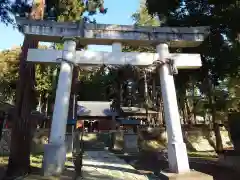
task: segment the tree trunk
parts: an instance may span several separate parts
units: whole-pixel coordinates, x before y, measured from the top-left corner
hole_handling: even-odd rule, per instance
[[[164,107],[163,99],[161,97],[161,102],[160,100],[161,104],[161,111],[160,109],[161,114],[162,124],[163,125],[165,126],[166,124],[165,120]]]
[[[214,127],[213,125],[215,135],[216,137],[216,151],[217,153],[221,153],[223,150],[222,137],[221,139],[220,127],[218,123],[214,123]]]
[[[118,90],[119,93],[117,95],[117,100],[116,102],[117,106],[116,104],[117,110],[118,111],[119,111],[123,103],[123,86],[121,82],[118,84],[119,92]]]
[[[222,140],[220,132],[220,127],[217,121],[216,120],[216,106],[214,98],[213,91],[211,83],[209,83],[208,92],[209,105],[211,109],[212,119],[213,124],[213,128],[216,139],[216,151],[217,153],[221,153],[223,151],[223,147]]]
[[[192,107],[190,102],[189,101],[187,97],[185,100],[185,103],[188,116],[187,117],[188,124],[192,124],[190,125],[194,124],[194,120],[193,107]]]
[[[159,124],[162,125],[164,124],[164,112],[163,108],[164,110],[162,99],[161,93],[158,93],[157,98],[158,113],[158,116]]]
[[[68,119],[71,119],[76,118],[76,113],[77,103],[76,100],[74,105],[74,98],[77,98],[75,97],[76,95],[76,86],[77,88],[76,84],[78,79],[78,68],[76,67],[74,67],[73,71],[72,84],[71,89],[71,93],[69,102],[69,106]]]
[[[148,110],[149,106],[148,108],[149,104],[148,91],[147,76],[146,72],[144,72],[144,93],[145,103],[146,117],[148,123],[149,121],[149,117]]]
[[[21,176],[27,174],[30,170],[30,161],[31,143],[32,135],[34,131],[35,123],[30,118],[31,112],[34,108],[35,102],[35,88],[34,90],[35,82],[35,64],[27,63],[26,60],[29,47],[30,48],[38,48],[38,41],[34,40],[29,37],[25,36],[22,48],[22,52],[20,56],[19,80],[17,85],[15,113],[12,131],[11,134],[11,140],[10,155],[8,163],[8,168],[5,176],[11,177],[8,179],[15,179],[14,176]],[[32,19],[43,19],[44,11],[45,0],[41,0],[41,2],[37,5],[34,0],[33,4],[31,14],[29,18]]]
[[[195,92],[195,82],[196,81],[192,80],[193,81],[192,84],[192,105],[193,103],[192,108],[193,120],[194,124],[197,124],[196,115],[196,110],[195,112],[196,107]]]
[[[38,111],[41,113],[42,111],[42,94],[40,94],[38,100],[38,105],[36,109]]]
[[[14,122],[12,130],[11,139],[11,146],[7,172],[7,176],[20,176],[29,172],[30,162],[30,156],[31,140],[32,136],[31,135],[33,131],[33,124],[30,119],[31,111],[34,109],[35,99],[34,87],[35,83],[35,64],[26,63],[27,52],[29,48],[37,48],[38,42],[33,40],[28,37],[25,37],[20,58],[20,74],[18,83],[17,87],[16,102]]]
[[[49,94],[47,94],[46,96],[45,109],[44,111],[45,113],[46,118],[48,115],[49,101]]]
[[[186,122],[187,116],[185,103],[184,102],[182,109],[182,114],[183,124],[188,124]]]
[[[152,99],[154,102],[155,105],[156,103],[156,82],[155,75],[152,80]]]
[[[184,94],[180,94],[179,97],[179,104],[181,112],[182,119],[181,117],[182,121],[181,119],[181,124],[186,124],[187,118],[187,112],[185,102],[186,96]]]

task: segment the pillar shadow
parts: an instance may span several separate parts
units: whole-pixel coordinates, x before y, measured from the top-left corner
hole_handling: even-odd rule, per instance
[[[151,172],[155,174],[157,176],[159,176],[161,171],[168,171],[168,162],[165,160],[158,160],[158,153],[150,152],[145,152],[138,155],[130,156],[132,155],[126,156],[119,156],[119,158],[123,159],[128,163],[129,163],[140,172],[144,174],[144,172],[148,172],[147,173]],[[240,172],[237,172],[237,171],[230,168],[220,166],[217,163],[210,160],[204,159],[200,161],[195,160],[198,158],[190,158],[190,168],[203,173],[213,176],[214,180],[225,180],[229,179],[234,180],[238,180],[240,176]],[[134,162],[135,160],[135,163],[131,163]]]
[[[112,180],[112,178],[108,176],[104,175],[94,174],[95,173],[84,172],[83,174],[84,180]],[[114,176],[114,180],[122,180],[122,179],[120,176],[119,178],[115,177]]]
[[[129,173],[141,175],[142,174],[138,171],[134,169],[130,169],[122,167],[119,167],[107,165],[83,165],[86,167],[91,167],[104,169],[113,170],[124,172],[128,172]]]
[[[4,166],[0,166],[0,179],[4,179],[3,178],[5,174],[6,167]]]

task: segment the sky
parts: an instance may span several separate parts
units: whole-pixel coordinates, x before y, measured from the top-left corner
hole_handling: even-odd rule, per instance
[[[104,15],[100,14],[94,15],[95,16],[91,17],[96,19],[97,23],[107,24],[111,24],[130,25],[134,23],[131,17],[131,15],[137,11],[139,7],[140,0],[105,0],[104,3],[105,8],[108,8],[108,12]],[[10,49],[12,47],[21,45],[23,42],[23,35],[16,30],[13,29],[11,25],[7,26],[1,23],[0,24],[0,50]],[[93,50],[102,51],[111,51],[111,47],[103,46],[89,46],[89,49]]]

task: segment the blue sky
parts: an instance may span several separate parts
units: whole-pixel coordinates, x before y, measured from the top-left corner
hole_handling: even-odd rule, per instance
[[[140,0],[105,0],[105,7],[109,9],[106,15],[99,14],[92,17],[97,20],[97,23],[110,24],[124,24],[129,25],[133,24],[133,22],[131,18],[131,15],[135,12],[136,12],[139,7]],[[23,35],[21,34],[16,30],[15,30],[10,26],[5,26],[4,24],[0,24],[0,50],[8,49],[14,46],[18,46],[22,44],[23,40]],[[110,47],[102,46],[90,46],[90,49],[98,50],[98,51],[102,50],[105,51],[110,51],[111,49]]]

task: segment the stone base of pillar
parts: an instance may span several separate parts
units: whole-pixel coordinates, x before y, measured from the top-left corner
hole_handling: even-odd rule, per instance
[[[66,160],[66,148],[65,144],[46,144],[44,148],[43,168],[43,175],[46,176],[60,176],[64,169],[64,165]]]
[[[181,174],[169,173],[165,172],[161,172],[159,176],[159,179],[164,180],[213,180],[213,177],[207,174],[201,173],[202,172],[193,171],[189,171],[191,172]]]
[[[189,163],[187,153],[186,144],[184,143],[169,143],[168,146],[168,154],[169,168],[170,172],[177,173],[185,173],[190,171]]]

